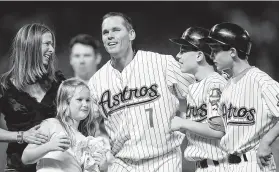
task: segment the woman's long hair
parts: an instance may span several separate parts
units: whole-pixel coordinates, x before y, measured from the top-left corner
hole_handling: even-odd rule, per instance
[[[43,65],[42,43],[42,38],[43,34],[47,33],[51,33],[53,41],[53,47],[55,50],[55,36],[52,30],[45,25],[37,23],[29,24],[23,26],[17,33],[13,41],[10,58],[11,62],[11,69],[7,72],[3,74],[0,81],[6,89],[8,79],[12,79],[14,85],[18,90],[22,90],[27,85],[35,83],[42,79],[52,81],[55,77],[55,53],[53,52],[52,56],[49,60],[49,63],[47,67]]]
[[[62,82],[58,90],[57,97],[57,115],[56,117],[60,122],[63,127],[66,131],[70,138],[72,147],[75,143],[75,140],[73,135],[73,131],[70,125],[71,124],[73,120],[71,117],[69,104],[71,99],[74,95],[76,90],[79,88],[85,88],[89,89],[89,88],[84,82],[79,79],[74,78],[70,78]],[[89,113],[87,117],[84,120],[80,121],[80,123],[78,129],[83,135],[87,136],[91,135],[92,137],[95,133],[95,121],[92,112],[91,104],[90,103],[89,109]]]

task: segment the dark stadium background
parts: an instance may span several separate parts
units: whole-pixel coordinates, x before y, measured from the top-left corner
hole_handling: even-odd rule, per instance
[[[155,51],[166,54],[171,54],[175,56],[179,49],[178,47],[171,43],[168,39],[174,37],[179,37],[186,28],[192,26],[200,26],[210,29],[214,24],[227,21],[236,23],[242,26],[249,32],[253,42],[252,53],[249,59],[250,63],[258,67],[272,76],[275,80],[279,81],[279,70],[277,69],[279,50],[278,46],[279,42],[278,30],[279,24],[279,2],[270,1],[270,2],[251,1],[243,2],[226,2],[219,1],[215,2],[199,1],[195,2],[191,1],[155,1],[151,2],[145,1],[102,1],[85,1],[81,2],[67,1],[25,1],[16,1],[6,2],[2,1],[0,4],[0,73],[7,71],[11,43],[18,29],[25,24],[33,22],[39,22],[47,24],[55,31],[57,42],[56,52],[58,59],[58,68],[63,71],[66,77],[72,77],[73,73],[68,61],[68,43],[71,38],[79,33],[85,33],[90,34],[100,40],[101,24],[101,19],[104,14],[111,11],[115,11],[124,12],[133,19],[137,36],[135,42],[136,48],[146,50]],[[6,143],[0,143],[0,172],[3,168],[5,163],[5,157]],[[190,172],[194,171],[194,164],[183,160],[183,172]],[[102,46],[103,59],[100,66],[101,66],[110,58]],[[274,155],[279,157],[279,141],[274,146]],[[185,150],[186,139],[181,147]],[[277,157],[277,166],[279,166],[279,161]]]

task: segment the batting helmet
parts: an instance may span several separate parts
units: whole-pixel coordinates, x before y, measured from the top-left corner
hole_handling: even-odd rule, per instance
[[[209,56],[210,56],[211,52],[211,51],[210,47],[203,42],[200,41],[201,38],[204,38],[208,36],[209,32],[208,30],[203,28],[197,27],[191,27],[187,29],[186,30],[182,35],[181,38],[174,38],[168,39],[172,42],[177,44],[181,46],[191,46],[198,50],[202,51],[203,52]]]
[[[247,55],[250,55],[250,52],[252,44],[250,38],[250,37],[247,31],[238,25],[231,23],[221,23],[215,25],[211,28],[210,32],[207,38],[203,38],[202,41],[204,41],[209,44],[216,44],[216,43],[224,45],[228,45],[235,48],[239,51]]]

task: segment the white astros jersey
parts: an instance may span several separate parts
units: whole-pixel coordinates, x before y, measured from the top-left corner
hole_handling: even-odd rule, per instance
[[[224,121],[226,133],[221,140],[220,144],[229,154],[241,154],[250,151],[256,151],[262,138],[277,122],[279,115],[279,84],[264,72],[255,67],[252,67],[240,73],[237,77],[230,80],[224,90],[220,102],[219,109]]]
[[[177,96],[181,97],[186,97],[188,86],[195,81],[194,76],[182,74],[178,64],[172,56],[139,50],[132,61],[125,67],[121,73],[112,66],[110,60],[90,79],[89,84],[92,96],[94,108],[94,113],[100,113],[104,118],[105,127],[111,140],[112,146],[112,152],[116,157],[136,160],[156,157],[171,151],[180,146],[184,137],[183,133],[177,132],[170,132],[170,120],[176,113],[179,103]]]
[[[186,118],[194,121],[204,123],[208,123],[208,119],[219,116],[218,111],[218,106],[222,91],[227,82],[225,78],[216,72],[213,73],[213,74],[205,78],[199,82],[189,85],[189,92],[187,96]],[[184,152],[184,157],[188,160],[193,161],[197,161],[205,159],[209,159],[218,161],[223,159],[228,155],[223,151],[221,150],[220,145],[220,139],[212,139],[201,136],[187,130],[186,135],[188,140],[188,144]]]

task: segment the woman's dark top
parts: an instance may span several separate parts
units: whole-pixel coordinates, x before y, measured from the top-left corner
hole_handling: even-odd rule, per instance
[[[0,90],[0,111],[5,117],[7,127],[9,131],[26,131],[35,126],[41,123],[45,119],[57,116],[56,115],[56,95],[60,84],[65,78],[60,70],[55,73],[56,80],[52,81],[50,88],[47,91],[40,103],[35,98],[31,96],[27,93],[23,91],[19,91],[9,80],[7,89],[4,89],[1,85]],[[27,143],[19,144],[16,142],[12,142],[8,144],[7,153],[7,165],[6,169],[15,169],[21,172],[36,172],[35,164],[29,165],[22,165],[21,158],[23,151],[27,145]]]

